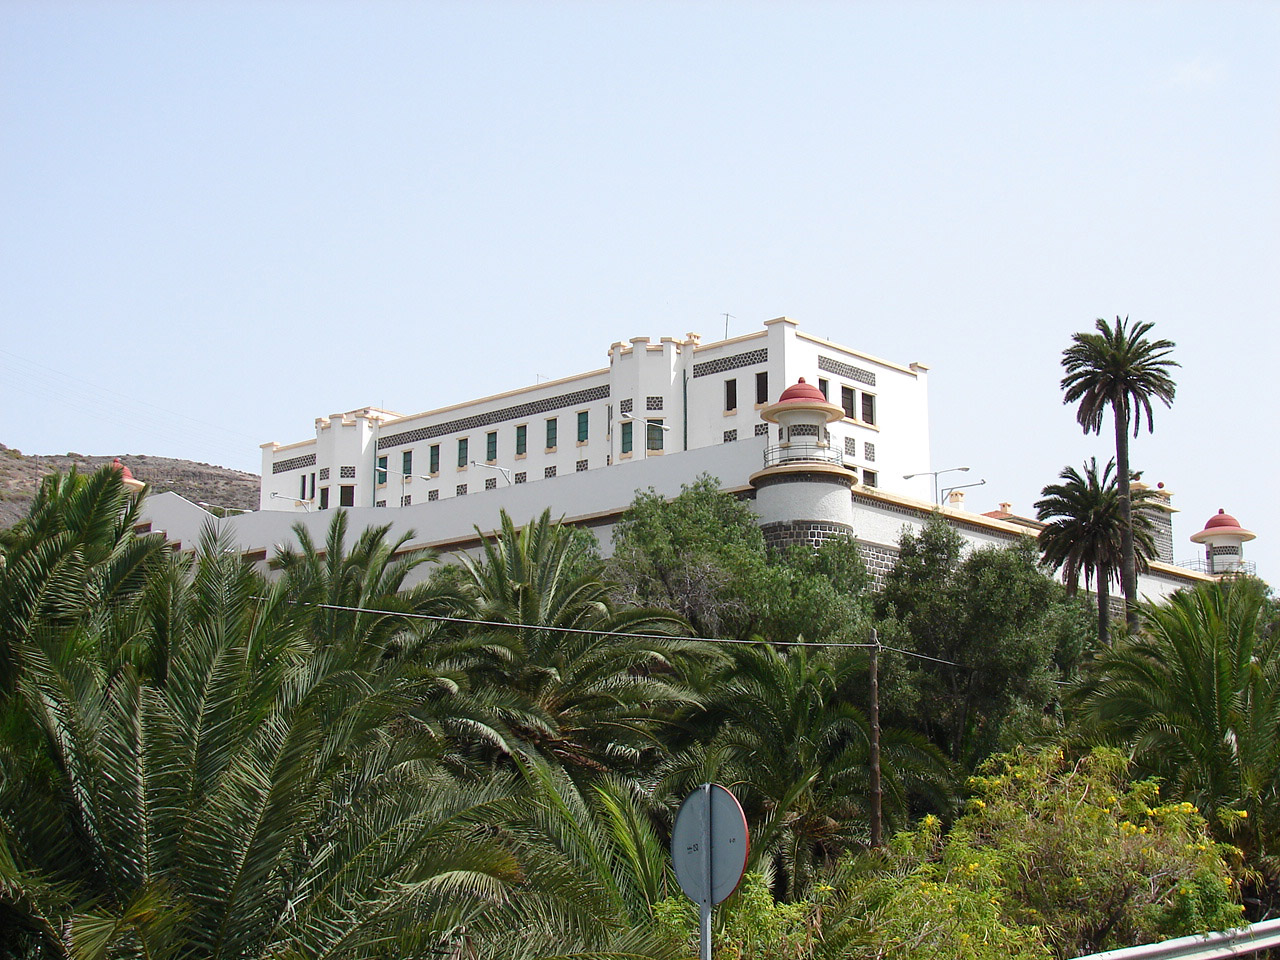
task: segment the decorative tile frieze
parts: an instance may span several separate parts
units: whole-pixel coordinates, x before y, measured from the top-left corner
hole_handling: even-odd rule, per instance
[[[875,387],[876,383],[876,377],[874,372],[862,369],[826,356],[819,355],[818,362],[819,370],[835,374],[844,378]]]
[[[316,462],[316,455],[313,453],[274,463],[272,467],[272,474],[278,474],[292,470],[314,466]]]
[[[767,362],[768,358],[768,347],[697,363],[693,365],[693,378],[721,373],[731,370]]]
[[[468,431],[513,419],[520,419],[569,407],[577,407],[609,396],[608,384],[529,402],[382,437],[377,440],[379,450],[460,432]]]

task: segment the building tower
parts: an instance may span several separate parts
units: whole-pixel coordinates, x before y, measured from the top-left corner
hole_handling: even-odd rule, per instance
[[[1241,527],[1236,518],[1219,509],[1218,513],[1210,518],[1203,529],[1189,537],[1193,542],[1205,545],[1205,572],[1219,576],[1252,573],[1254,565],[1245,563],[1242,554],[1242,543],[1256,538],[1256,534]]]
[[[827,424],[842,418],[843,408],[829,402],[818,388],[801,380],[783,391],[778,401],[760,410],[761,419],[776,427],[764,452],[764,467],[748,479],[756,491],[755,507],[767,544],[778,550],[800,543],[816,547],[830,538],[853,535],[853,507],[850,493],[857,474],[844,466],[842,453],[831,445]]]

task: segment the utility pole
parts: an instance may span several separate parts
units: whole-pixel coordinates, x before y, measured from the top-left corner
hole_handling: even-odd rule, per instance
[[[879,704],[878,677],[878,657],[880,646],[877,631],[873,628],[871,632],[870,665],[870,789],[871,796],[870,839],[872,848],[880,848],[883,844],[882,807],[883,794],[881,780]]]
[[[721,315],[725,317],[725,332],[724,339],[728,340],[729,336],[729,319],[736,319],[726,312]]]

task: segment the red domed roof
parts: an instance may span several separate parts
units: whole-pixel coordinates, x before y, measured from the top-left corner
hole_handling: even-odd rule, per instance
[[[117,457],[114,460],[112,466],[116,471],[120,472],[124,479],[133,479],[133,475],[130,469]]]
[[[810,402],[814,401],[826,403],[827,399],[818,388],[807,383],[802,376],[798,382],[782,392],[778,402],[780,403],[801,401],[802,402]]]
[[[1210,518],[1205,525],[1206,530],[1218,528],[1239,528],[1240,525],[1237,519],[1230,515],[1225,514],[1224,510],[1220,508],[1217,514]]]
[[[1191,536],[1192,542],[1203,543],[1213,537],[1225,535],[1231,537],[1238,537],[1244,542],[1255,538],[1255,534],[1241,527],[1237,519],[1220,509],[1217,514],[1211,517],[1206,523],[1204,528]]]

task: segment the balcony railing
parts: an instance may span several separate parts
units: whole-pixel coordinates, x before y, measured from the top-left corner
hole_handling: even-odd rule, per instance
[[[812,441],[794,441],[766,448],[763,457],[765,467],[769,467],[792,463],[825,463],[843,465],[843,455],[838,449],[827,443]]]
[[[1213,568],[1203,556],[1194,559],[1179,561],[1177,566],[1207,575],[1241,575],[1254,576],[1256,572],[1256,564],[1251,561],[1236,561],[1220,560]]]

